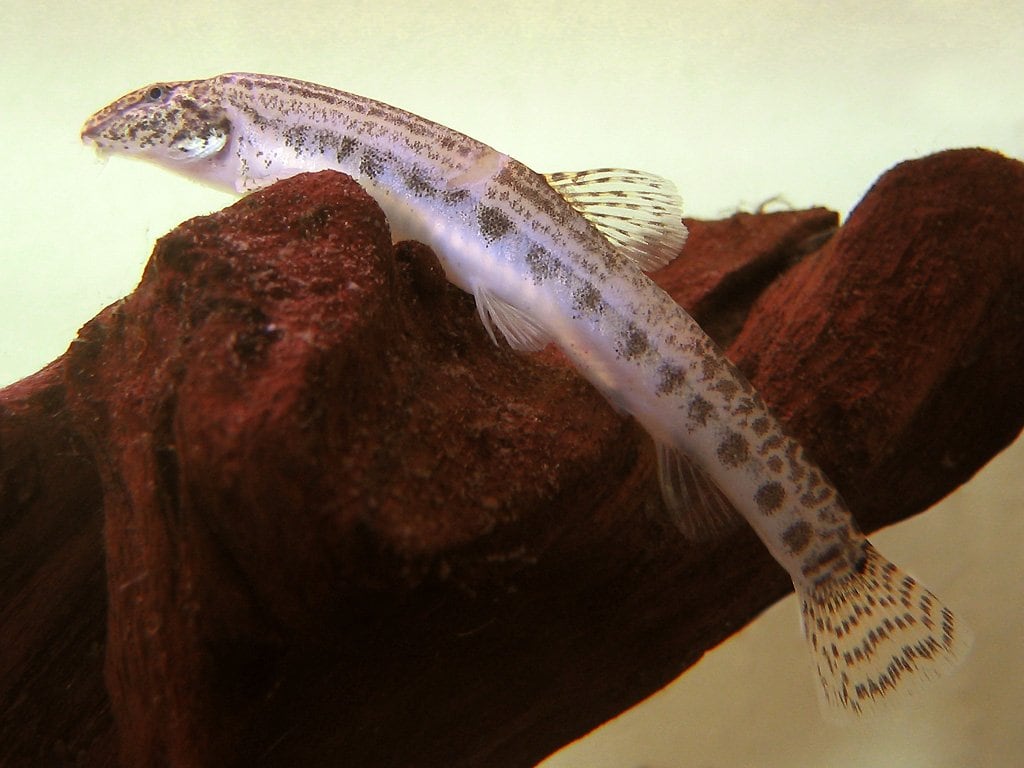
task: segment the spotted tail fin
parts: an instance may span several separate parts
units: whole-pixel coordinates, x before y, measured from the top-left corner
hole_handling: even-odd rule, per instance
[[[871,545],[866,544],[866,562],[859,573],[815,585],[797,586],[801,600],[804,631],[811,648],[820,681],[819,691],[827,715],[836,720],[871,712],[914,692],[929,680],[947,673],[963,660],[970,646],[971,633],[937,597],[878,553]]]

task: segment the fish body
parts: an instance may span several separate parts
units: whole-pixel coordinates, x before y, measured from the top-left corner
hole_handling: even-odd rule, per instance
[[[301,172],[334,169],[353,175],[382,206],[396,239],[412,238],[428,244],[439,257],[449,281],[475,296],[479,314],[490,335],[526,352],[554,342],[582,374],[618,408],[634,416],[654,438],[665,505],[690,538],[714,537],[739,512],[792,578],[802,603],[803,623],[819,675],[821,699],[837,713],[864,711],[953,665],[966,653],[971,633],[931,593],[878,554],[858,528],[841,495],[777,421],[755,390],[686,312],[643,273],[670,261],[686,241],[678,196],[670,183],[652,174],[615,169],[541,175],[499,151],[451,129],[386,104],[322,86],[275,76],[234,73],[207,79],[151,85],[128,94],[88,119],[82,137],[102,151],[137,155],[214,186],[245,193]]]

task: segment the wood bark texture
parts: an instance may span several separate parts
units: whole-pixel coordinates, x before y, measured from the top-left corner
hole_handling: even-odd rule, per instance
[[[188,221],[159,241],[137,290],[87,323],[62,359],[0,393],[0,766],[418,766],[527,768],[667,684],[790,589],[789,579],[746,528],[708,545],[685,542],[661,510],[650,441],[630,419],[614,412],[552,349],[526,356],[490,343],[470,298],[446,283],[431,251],[416,243],[393,245],[380,208],[349,178],[327,171],[286,180],[213,215]],[[1018,435],[1024,418],[1024,165],[983,150],[957,150],[898,165],[880,179],[841,228],[834,213],[820,208],[693,222],[685,255],[653,277],[704,324],[838,485],[868,531],[918,513],[960,485]]]

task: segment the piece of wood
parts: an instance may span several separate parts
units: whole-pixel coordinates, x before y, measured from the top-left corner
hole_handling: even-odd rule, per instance
[[[290,179],[211,216],[188,221],[159,242],[137,291],[88,323],[63,359],[0,394],[0,764],[112,765],[114,751],[130,766],[529,766],[663,686],[790,589],[788,578],[746,529],[714,545],[695,547],[682,540],[661,511],[648,439],[632,421],[617,414],[551,350],[524,356],[490,344],[469,298],[446,283],[430,250],[409,242],[392,249],[380,209],[349,178],[329,172]],[[963,482],[1018,433],[1024,420],[1020,375],[1024,352],[1024,170],[1018,162],[968,149],[903,164],[885,175],[838,233],[834,214],[820,209],[692,222],[686,254],[654,277],[708,327],[850,498],[866,530],[913,515]]]

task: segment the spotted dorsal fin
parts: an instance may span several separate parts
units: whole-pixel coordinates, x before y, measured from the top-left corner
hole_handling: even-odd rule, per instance
[[[687,230],[682,221],[682,201],[673,183],[661,177],[636,170],[603,168],[584,171],[546,174],[545,179],[565,200],[603,234],[619,251],[632,260],[644,271],[654,271],[663,267],[678,255],[686,242]]]

